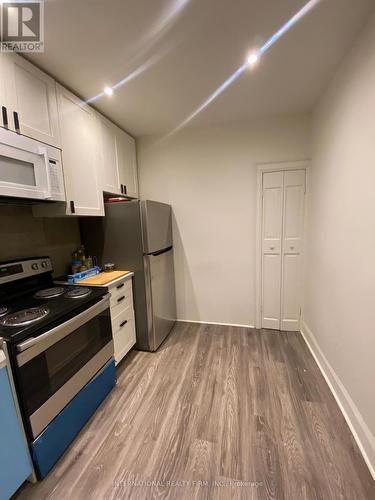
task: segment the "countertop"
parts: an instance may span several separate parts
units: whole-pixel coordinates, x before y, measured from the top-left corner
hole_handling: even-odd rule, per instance
[[[134,276],[134,272],[130,271],[127,274],[113,280],[105,284],[100,285],[92,284],[88,285],[91,286],[98,287],[98,286],[105,287],[109,287],[125,279],[126,280]],[[66,276],[62,276],[60,277],[52,279],[55,284],[65,285],[69,284]],[[74,282],[74,286],[89,286],[86,284],[79,281],[75,283]]]

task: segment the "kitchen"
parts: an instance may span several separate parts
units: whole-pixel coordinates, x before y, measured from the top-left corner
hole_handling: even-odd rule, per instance
[[[371,171],[356,195],[352,190],[355,172],[348,158],[372,158],[370,137],[352,130],[360,115],[366,131],[372,128],[369,103],[372,62],[365,50],[375,44],[371,1],[346,1],[337,18],[338,2],[290,0],[284,4],[239,1],[233,13],[225,0],[198,7],[192,2],[111,2],[111,9],[100,2],[62,2],[35,2],[44,14],[44,49],[25,52],[14,49],[12,37],[3,35],[0,56],[0,335],[3,347],[0,358],[1,408],[0,499],[61,497],[148,498],[158,495],[170,498],[264,498],[269,487],[270,498],[372,498],[374,491],[373,403],[370,394],[374,372],[370,357],[371,285],[360,262],[372,245],[359,238],[333,251],[333,239],[344,242],[344,233],[371,223]],[[94,34],[104,29],[105,42],[93,50]],[[2,20],[25,15],[12,4]],[[348,369],[351,356],[357,355],[356,376]],[[344,221],[330,197],[347,213]],[[349,303],[362,313],[358,320]],[[208,22],[214,11],[216,23]],[[278,60],[289,61],[283,69]]]

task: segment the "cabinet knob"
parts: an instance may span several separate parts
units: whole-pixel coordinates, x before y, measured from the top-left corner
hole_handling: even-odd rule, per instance
[[[15,129],[17,133],[20,133],[20,129],[18,113],[14,111],[13,113],[14,123]]]
[[[275,247],[271,246],[273,247],[270,247],[270,250],[274,250]]]

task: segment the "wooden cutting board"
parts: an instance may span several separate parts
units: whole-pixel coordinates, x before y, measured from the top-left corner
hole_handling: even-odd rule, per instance
[[[96,285],[105,285],[115,280],[128,274],[131,271],[112,271],[110,272],[102,272],[97,275],[86,278],[79,281],[75,284]]]

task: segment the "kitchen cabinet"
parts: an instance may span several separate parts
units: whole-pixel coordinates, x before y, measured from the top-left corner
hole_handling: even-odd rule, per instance
[[[121,361],[128,352],[136,343],[135,321],[133,303],[132,278],[130,274],[127,277],[121,278],[108,286],[108,290],[111,294],[110,305],[111,322],[112,326],[112,332],[114,343],[114,353],[116,366]]]
[[[53,146],[61,147],[58,122],[55,80],[15,53],[1,54],[0,95],[4,93],[6,105],[9,129]]]
[[[103,191],[113,194],[121,194],[120,178],[119,171],[120,167],[119,163],[118,148],[118,143],[116,131],[117,127],[111,122],[98,113],[97,114],[98,135],[100,140],[100,152],[101,156],[100,167],[100,174],[101,184]]]
[[[58,85],[57,90],[58,108],[60,123],[66,198],[66,215],[84,215],[99,216],[104,215],[104,209],[103,196],[98,174],[98,163],[99,157],[96,119],[95,111],[62,86]]]
[[[118,129],[117,134],[118,148],[118,152],[120,168],[119,172],[120,178],[120,182],[123,186],[123,194],[126,194],[131,197],[138,198],[138,180],[137,171],[136,150],[135,139],[120,129]]]
[[[103,192],[119,195],[124,194],[134,198],[138,198],[138,182],[135,140],[125,132],[59,84],[55,80],[15,53],[8,54],[0,53],[0,125],[10,130],[62,149],[62,157],[66,196],[66,203],[61,203],[33,206],[33,215],[49,217],[69,215],[80,216],[104,216]]]
[[[0,126],[8,128],[9,117],[8,104],[6,83],[7,81],[7,74],[9,67],[7,63],[6,55],[4,53],[0,53],[0,112]]]
[[[5,365],[2,351],[0,351],[0,419],[1,423],[0,430],[0,500],[8,500],[22,484],[32,473],[31,459],[30,459],[23,433],[17,415],[17,413],[11,390],[7,369]]]
[[[126,194],[131,197],[138,197],[138,185],[135,144],[135,140],[124,131],[98,113],[97,112],[98,132],[100,138],[101,150],[100,172],[103,191],[114,194]]]

